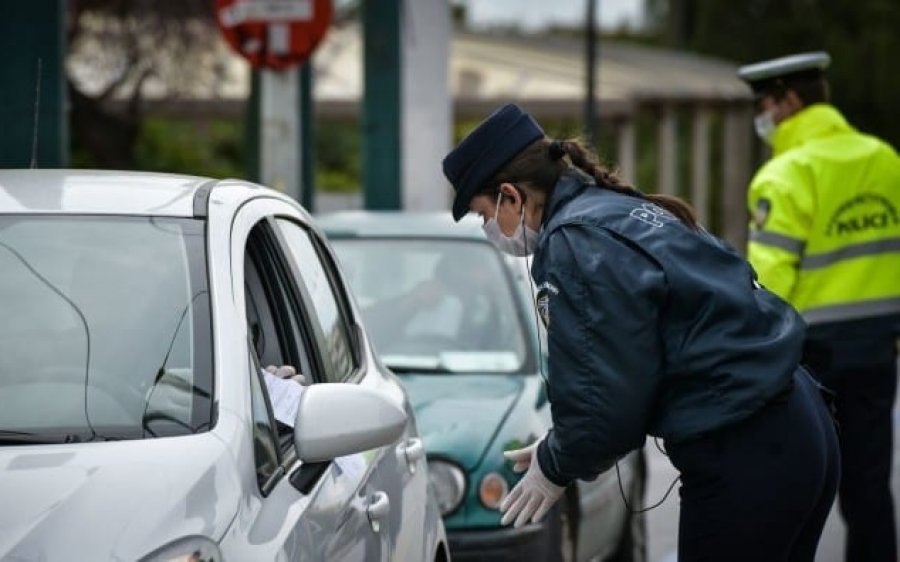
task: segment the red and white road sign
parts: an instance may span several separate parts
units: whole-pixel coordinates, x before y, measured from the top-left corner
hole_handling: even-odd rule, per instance
[[[324,37],[331,22],[333,10],[330,0],[216,0],[216,12],[217,22],[227,41],[235,50],[249,60],[253,67],[283,70],[306,61]]]

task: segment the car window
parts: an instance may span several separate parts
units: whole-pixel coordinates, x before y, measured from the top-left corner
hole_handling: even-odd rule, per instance
[[[245,283],[245,301],[249,336],[256,356],[263,365],[275,365],[282,364],[285,360],[285,354],[282,350],[279,332],[275,326],[274,316],[271,310],[270,299],[266,294],[258,269],[249,251],[244,265]]]
[[[515,372],[525,368],[527,340],[519,304],[521,285],[512,280],[508,266],[494,249],[484,243],[461,240],[426,240],[409,238],[335,239],[331,242],[362,310],[365,325],[376,349],[388,366],[398,371]]]
[[[67,441],[147,438],[189,434],[209,429],[213,419],[213,391],[211,329],[207,283],[204,222],[194,219],[99,216],[16,216],[0,216],[0,310],[5,311],[0,333],[0,430],[31,433],[53,441],[54,436]]]
[[[261,369],[265,367],[291,365],[311,383],[323,379],[319,360],[313,351],[314,339],[302,312],[300,301],[295,294],[285,260],[273,235],[269,221],[264,220],[257,224],[248,238],[244,259],[246,316],[252,356],[259,364],[259,368],[251,376],[254,385],[258,386],[265,400],[257,398],[254,408],[254,417],[258,418],[257,425],[269,418],[271,424],[270,431],[282,453],[287,453],[292,446],[292,429],[290,425],[275,421],[264,383],[260,385]],[[257,457],[257,469],[264,470],[270,463],[270,459],[263,455]]]
[[[342,292],[334,286],[338,279],[337,273],[327,264],[317,249],[312,236],[307,230],[286,219],[278,219],[277,223],[287,247],[293,259],[299,276],[315,311],[314,320],[320,329],[320,345],[325,351],[324,363],[326,379],[332,382],[340,382],[348,380],[356,371],[357,365],[352,346],[351,326],[347,316],[349,308]]]
[[[245,296],[248,330],[255,352],[263,367],[270,366],[291,365],[313,381],[322,380],[314,355],[310,351],[314,340],[300,313],[301,305],[293,293],[286,264],[272,235],[268,222],[264,221],[258,224],[250,234],[245,254]]]
[[[261,380],[261,368],[255,358],[255,351],[251,348],[250,353],[249,375],[251,388],[252,430],[257,481],[261,491],[268,489],[267,484],[276,472],[281,462],[281,453],[278,443],[276,425],[271,412],[271,406],[264,389],[264,385]]]

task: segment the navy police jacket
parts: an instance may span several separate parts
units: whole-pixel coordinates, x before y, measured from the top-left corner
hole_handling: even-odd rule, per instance
[[[611,467],[616,459],[643,444],[647,434],[664,438],[668,444],[696,437],[748,417],[788,387],[800,359],[805,326],[798,314],[784,301],[758,285],[750,265],[724,243],[703,230],[695,231],[652,202],[598,187],[588,175],[572,170],[563,173],[547,203],[544,222],[535,250],[532,272],[537,288],[538,309],[547,325],[549,345],[548,379],[553,428],[537,450],[539,466],[550,480],[563,487],[576,478],[591,478]]]

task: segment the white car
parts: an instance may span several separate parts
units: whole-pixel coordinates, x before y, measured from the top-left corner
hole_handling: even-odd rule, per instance
[[[424,453],[407,396],[395,377],[377,361],[328,245],[303,208],[287,196],[251,183],[162,174],[55,170],[0,170],[0,514],[0,560],[448,560],[445,532],[428,486]],[[292,365],[308,379],[305,386],[282,378],[272,383],[261,368],[270,365]]]

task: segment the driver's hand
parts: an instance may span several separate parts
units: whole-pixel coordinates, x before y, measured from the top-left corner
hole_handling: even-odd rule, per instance
[[[294,367],[289,365],[284,365],[277,367],[273,365],[270,365],[264,368],[269,373],[283,379],[287,379],[292,380],[302,385],[307,385],[307,378],[302,374],[298,373]]]

